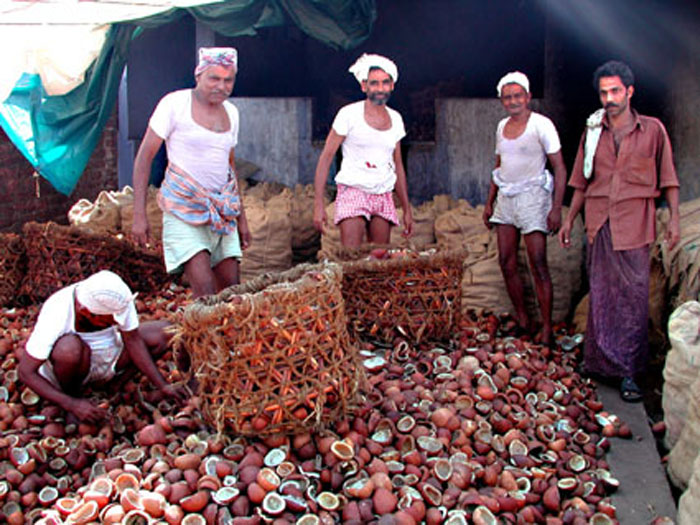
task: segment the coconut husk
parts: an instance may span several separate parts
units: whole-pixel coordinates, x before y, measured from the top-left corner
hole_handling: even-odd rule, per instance
[[[369,337],[391,342],[397,337],[405,337],[409,342],[418,343],[423,340],[450,340],[458,325],[461,314],[461,287],[464,252],[428,252],[420,253],[403,250],[396,252],[397,257],[386,259],[362,259],[343,263],[343,290],[350,333],[357,337]]]
[[[17,296],[21,283],[26,271],[27,262],[25,248],[22,240],[19,235],[11,233],[0,234],[0,306],[10,306],[16,302]]]

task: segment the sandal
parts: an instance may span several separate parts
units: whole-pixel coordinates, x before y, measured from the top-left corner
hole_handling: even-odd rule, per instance
[[[623,401],[631,403],[640,402],[643,398],[641,389],[639,387],[631,377],[625,377],[622,381],[620,387],[620,394]]]

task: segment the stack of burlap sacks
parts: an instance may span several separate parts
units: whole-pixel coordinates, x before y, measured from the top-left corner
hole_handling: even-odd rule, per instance
[[[668,323],[668,337],[672,348],[667,354],[663,373],[664,379],[662,403],[666,427],[665,446],[671,450],[667,467],[670,479],[676,486],[684,491],[679,503],[678,519],[681,525],[695,524],[700,513],[700,461],[699,457],[700,443],[700,305],[697,301],[700,290],[700,198],[680,204],[680,220],[681,242],[671,251],[662,240],[670,217],[667,209],[659,210],[657,217],[658,236],[653,251],[653,257],[657,280],[658,304],[667,308],[677,307],[670,317]],[[665,312],[656,311],[662,321]]]
[[[468,254],[464,262],[464,275],[462,285],[462,309],[487,310],[498,313],[513,312],[498,261],[498,252],[495,230],[488,230],[482,221],[483,206],[472,207],[466,200],[455,200],[447,195],[437,195],[430,201],[413,208],[414,233],[409,239],[402,237],[402,227],[392,228],[391,245],[397,247],[408,247],[420,250],[437,245],[442,249],[467,249]],[[570,249],[562,249],[555,235],[547,238],[548,263],[554,290],[553,318],[556,323],[567,319],[580,291],[583,267],[584,234],[582,220],[578,217],[572,232],[572,241]],[[338,260],[341,252],[339,229],[332,224],[334,206],[332,202],[326,209],[329,225],[322,239],[319,259]],[[519,252],[520,272],[525,286],[528,310],[533,319],[539,318],[539,310],[535,297],[533,281],[530,274],[524,242],[522,240]],[[402,212],[400,208],[398,217],[402,218]],[[565,207],[563,217],[569,211]]]
[[[251,247],[244,252],[241,268],[242,281],[246,281],[265,272],[283,271],[300,262],[319,260],[337,260],[340,249],[339,229],[333,224],[334,205],[329,195],[326,200],[328,221],[326,232],[322,240],[313,225],[313,185],[288,188],[278,183],[265,182],[250,186],[242,179],[241,192],[252,237]],[[464,262],[463,309],[490,310],[498,313],[512,311],[499,266],[495,231],[486,229],[482,220],[483,206],[473,207],[465,200],[456,200],[447,195],[437,195],[431,200],[413,208],[414,234],[409,238],[402,237],[402,227],[392,228],[391,246],[421,249],[438,245],[442,249],[467,249],[468,255]],[[572,246],[564,251],[554,236],[548,238],[548,262],[553,281],[554,297],[553,317],[556,322],[567,318],[581,286],[584,242],[583,226],[579,217],[572,233]],[[133,220],[133,191],[128,186],[120,192],[102,192],[94,203],[81,199],[69,212],[70,223],[98,232],[118,232],[129,234]],[[529,310],[533,318],[538,318],[539,314],[523,241],[519,253],[521,274],[525,284]],[[155,239],[161,239],[161,213],[156,202],[157,189],[149,188],[147,213],[151,231]]]
[[[313,261],[320,245],[320,236],[313,226],[313,204],[314,194],[312,185],[298,185],[293,188],[287,188],[277,183],[261,183],[250,187],[245,180],[241,180],[241,192],[252,239],[250,248],[245,251],[241,265],[241,277],[245,282],[262,273],[288,270],[295,263]],[[98,233],[116,233],[129,234],[133,223],[133,189],[127,185],[121,192],[107,191],[101,192],[94,203],[84,199],[77,202],[69,212],[70,224]],[[162,213],[156,201],[157,189],[149,186],[147,205],[147,215],[151,233],[154,239],[160,241],[162,233]]]
[[[669,476],[674,485],[685,491],[680,500],[678,517],[681,525],[694,523],[700,513],[700,460],[698,460],[700,439],[700,304],[696,301],[689,301],[680,306],[672,313],[668,325],[668,333],[672,348],[668,353],[664,370],[663,402],[664,420],[666,425],[665,444],[671,451],[667,467]]]

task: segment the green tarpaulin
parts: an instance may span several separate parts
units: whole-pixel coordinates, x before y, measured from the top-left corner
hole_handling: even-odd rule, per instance
[[[226,36],[254,35],[259,28],[293,23],[310,36],[336,48],[349,49],[358,45],[369,36],[376,15],[375,0],[236,0],[184,9],[175,9],[147,18],[112,25],[100,54],[85,74],[85,82],[63,96],[47,96],[38,75],[25,74],[15,86],[11,94],[0,107],[0,124],[8,136],[41,176],[48,180],[59,192],[68,195],[73,191],[100,137],[105,124],[112,112],[131,40],[143,29],[170,22],[188,12],[200,22]]]

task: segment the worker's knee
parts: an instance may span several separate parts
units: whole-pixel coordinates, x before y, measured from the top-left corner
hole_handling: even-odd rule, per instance
[[[531,263],[531,268],[534,278],[540,281],[550,281],[550,276],[547,263],[546,256],[535,258]]]
[[[517,253],[511,252],[499,252],[499,264],[501,268],[504,273],[512,274],[517,272]]]
[[[55,342],[50,356],[50,360],[54,366],[80,366],[87,358],[89,364],[89,347],[80,337],[75,334],[67,334],[62,336]]]

